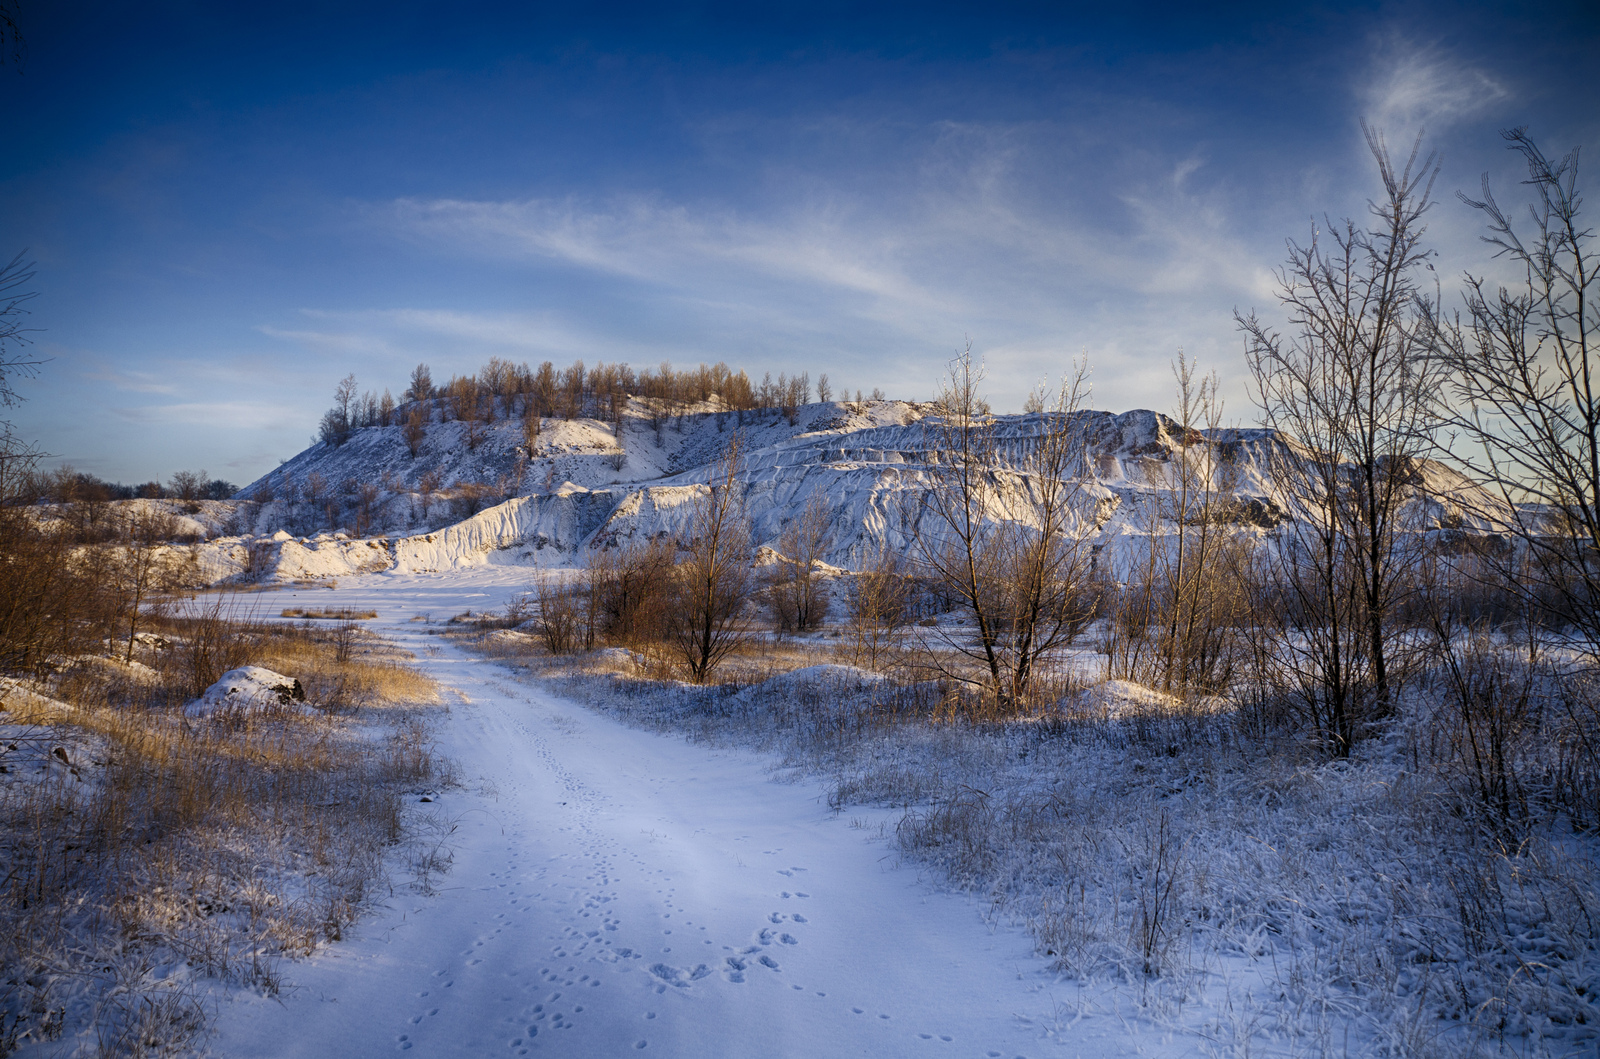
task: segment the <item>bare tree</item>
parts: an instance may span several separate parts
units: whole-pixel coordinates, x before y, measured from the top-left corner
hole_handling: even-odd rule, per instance
[[[851,579],[847,616],[850,637],[848,656],[853,664],[871,669],[878,669],[892,656],[899,642],[899,629],[904,624],[911,583],[901,556],[892,549],[885,547],[872,552]]]
[[[813,629],[824,620],[828,604],[827,588],[817,569],[832,540],[832,513],[823,496],[813,494],[801,514],[790,522],[780,537],[778,550],[780,557],[771,574],[770,593],[780,629],[804,632]]]
[[[1216,440],[1222,413],[1216,374],[1197,378],[1195,366],[1181,351],[1173,368],[1177,387],[1177,437],[1169,467],[1169,516],[1173,524],[1173,547],[1162,550],[1166,626],[1161,647],[1161,686],[1169,692],[1192,688],[1212,693],[1228,687],[1232,673],[1234,630],[1242,619],[1241,596],[1228,573],[1237,567],[1226,554],[1236,543],[1222,525],[1227,515],[1220,495],[1232,486],[1224,467],[1217,458]]]
[[[1198,377],[1194,366],[1181,351],[1173,369],[1178,399],[1173,419],[1157,421],[1170,435],[1170,453],[1162,460],[1147,460],[1143,467],[1150,490],[1140,501],[1145,509],[1145,547],[1136,554],[1125,554],[1103,578],[1103,591],[1110,619],[1103,647],[1110,676],[1145,683],[1175,694],[1187,691],[1217,692],[1228,686],[1234,660],[1235,628],[1244,619],[1233,537],[1222,525],[1233,515],[1220,494],[1228,488],[1226,468],[1218,458],[1215,441],[1222,411],[1215,376]]]
[[[445,406],[457,421],[474,421],[479,413],[479,387],[476,379],[470,376],[453,378],[445,389],[446,402]]]
[[[0,268],[0,407],[13,407],[21,399],[14,388],[14,380],[19,376],[32,377],[43,360],[24,351],[31,341],[28,336],[32,329],[25,327],[23,319],[27,314],[24,304],[36,294],[25,288],[35,275],[32,264],[24,261],[25,251]],[[41,453],[32,445],[14,435],[9,421],[0,420],[0,499],[9,499],[36,465]],[[4,23],[0,21],[0,47],[4,42]]]
[[[355,417],[360,412],[355,375],[350,374],[340,381],[335,390],[333,407],[324,414],[319,425],[318,440],[325,444],[336,446],[343,444],[357,424]]]
[[[831,402],[833,393],[828,374],[824,373],[819,376],[816,386],[818,401],[824,404]]]
[[[1385,192],[1369,207],[1375,223],[1365,229],[1346,219],[1324,236],[1315,231],[1308,247],[1290,242],[1288,263],[1278,272],[1279,295],[1293,333],[1287,340],[1253,314],[1237,314],[1264,423],[1284,435],[1273,456],[1277,487],[1303,504],[1305,517],[1290,521],[1280,570],[1297,612],[1319,628],[1301,630],[1282,645],[1297,667],[1294,680],[1332,752],[1348,755],[1364,711],[1389,709],[1398,630],[1392,616],[1407,591],[1405,543],[1417,540],[1399,524],[1402,503],[1411,495],[1418,453],[1423,449],[1441,379],[1431,353],[1436,297],[1423,288],[1417,274],[1431,254],[1421,243],[1437,165],[1432,154],[1418,164],[1421,136],[1402,170],[1395,167],[1380,135],[1363,125]]]
[[[335,392],[335,409],[347,427],[353,426],[352,408],[356,401],[358,389],[356,378],[353,373],[344,377],[337,386]]]
[[[1082,438],[1074,416],[1085,396],[1087,364],[1079,361],[1052,397],[1050,411],[1037,418],[1012,471],[1003,470],[994,421],[979,391],[982,369],[972,363],[970,344],[953,362],[938,402],[941,414],[937,424],[937,482],[927,495],[927,511],[917,550],[919,564],[948,597],[955,599],[971,624],[958,631],[935,625],[928,630],[929,656],[944,675],[977,689],[1005,712],[1026,705],[1050,656],[1072,640],[1091,616],[1087,587],[1089,550],[1079,508],[1082,486]]]
[[[358,482],[356,487],[353,499],[353,523],[352,528],[356,536],[364,537],[370,534],[381,510],[381,502],[382,490],[378,483],[368,482]]]
[[[197,472],[182,470],[173,474],[169,480],[168,489],[172,496],[183,501],[193,501],[199,498],[203,489],[208,483],[208,475],[204,470]]]
[[[1480,201],[1460,194],[1460,199],[1485,217],[1490,232],[1484,239],[1524,274],[1516,289],[1490,285],[1485,278],[1467,274],[1466,322],[1457,317],[1441,325],[1441,359],[1449,369],[1454,406],[1442,420],[1455,436],[1453,455],[1473,476],[1490,481],[1499,492],[1529,562],[1521,574],[1506,581],[1531,597],[1557,600],[1562,618],[1584,636],[1591,657],[1600,656],[1600,472],[1600,314],[1596,304],[1600,262],[1593,248],[1593,229],[1582,225],[1577,148],[1556,162],[1546,157],[1523,128],[1502,132],[1511,149],[1523,155],[1535,200],[1530,209],[1532,231],[1520,234],[1493,196],[1485,174]]]
[[[592,555],[587,567],[595,624],[611,641],[635,647],[658,642],[667,623],[676,550],[668,539],[658,539],[603,549]]]
[[[539,623],[538,627],[550,654],[567,654],[590,647],[584,634],[584,624],[581,620],[577,580],[566,574],[556,574],[538,579],[536,586]]]
[[[12,0],[0,0],[0,64],[4,64],[9,53],[10,62],[21,72],[23,56],[25,51],[25,41],[16,20],[16,3]]]
[[[409,402],[419,402],[428,400],[433,396],[434,387],[429,366],[425,363],[419,363],[412,371],[408,387],[402,396],[403,400]]]
[[[19,399],[11,380],[18,376],[32,377],[44,359],[28,355],[24,349],[32,342],[27,336],[34,330],[24,326],[23,318],[29,313],[25,306],[37,293],[26,288],[35,275],[32,263],[25,261],[25,251],[0,268],[0,406],[13,407]]]
[[[128,518],[124,530],[126,543],[120,552],[116,580],[121,596],[118,607],[127,630],[125,661],[132,662],[139,627],[152,598],[177,586],[177,572],[167,553],[167,544],[177,533],[177,522],[171,515],[158,510],[140,509]]]
[[[320,508],[325,509],[319,513],[326,519],[326,524],[331,527],[337,503],[326,477],[314,471],[308,474],[303,484],[303,496],[315,511]]]
[[[496,403],[501,396],[506,396],[506,411],[509,416],[511,411],[510,394],[514,392],[516,373],[515,365],[499,357],[491,357],[487,364],[480,370],[478,378],[485,393],[487,420],[493,422]]]
[[[542,428],[542,420],[536,402],[530,401],[525,405],[521,422],[524,445],[530,459],[537,458],[536,447]]]
[[[412,458],[417,456],[426,437],[429,416],[425,408],[419,404],[412,407],[407,413],[402,429],[402,434]]]
[[[435,496],[442,482],[441,475],[437,469],[431,469],[423,474],[419,479],[417,487],[422,517],[426,519]]]
[[[736,436],[711,468],[706,490],[696,505],[686,546],[688,557],[678,564],[674,578],[677,590],[676,613],[667,635],[697,684],[706,682],[717,665],[744,640],[739,617],[752,589],[749,524],[744,504],[739,441]]]
[[[74,552],[85,552],[90,559],[97,557],[98,549],[78,549],[64,528],[40,523],[25,508],[0,503],[0,672],[47,672],[53,660],[75,652],[74,633],[80,626],[81,606],[86,587],[80,565],[74,559]],[[115,582],[114,577],[98,577],[93,580],[101,585]]]

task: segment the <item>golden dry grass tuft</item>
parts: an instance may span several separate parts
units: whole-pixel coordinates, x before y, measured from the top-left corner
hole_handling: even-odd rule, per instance
[[[146,648],[138,664],[84,659],[45,685],[0,684],[0,916],[0,1055],[34,1042],[57,1040],[65,1051],[117,1056],[181,1050],[204,1033],[199,979],[210,976],[272,992],[280,982],[279,962],[341,937],[375,888],[401,861],[414,830],[405,795],[449,784],[450,768],[435,755],[427,724],[438,690],[398,652],[365,631],[236,621],[204,613],[165,619],[159,630],[168,647]],[[183,713],[200,670],[256,664],[301,680],[310,706],[203,721]]]
[[[373,610],[358,610],[351,608],[319,608],[287,607],[280,612],[280,617],[289,618],[339,620],[363,620],[376,618],[378,614]]]

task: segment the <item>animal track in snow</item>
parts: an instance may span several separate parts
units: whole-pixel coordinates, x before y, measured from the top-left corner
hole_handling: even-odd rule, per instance
[[[691,982],[699,980],[709,975],[711,971],[707,965],[699,964],[685,974],[684,970],[661,963],[656,963],[650,967],[650,972],[662,981],[679,988],[687,987]]]

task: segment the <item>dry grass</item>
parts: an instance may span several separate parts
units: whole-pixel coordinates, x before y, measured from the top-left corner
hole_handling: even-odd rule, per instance
[[[376,618],[378,614],[373,610],[358,610],[351,608],[317,608],[289,607],[282,610],[280,616],[286,618],[341,620],[363,620]]]
[[[220,621],[202,612],[163,621],[167,650],[148,650],[135,668],[93,659],[69,669],[34,694],[0,693],[0,864],[0,1055],[33,1042],[59,1040],[63,1052],[101,1055],[166,1054],[185,1048],[204,1032],[198,980],[207,976],[275,992],[282,961],[340,937],[374,888],[403,855],[414,833],[405,795],[448,783],[448,766],[435,757],[426,723],[437,690],[398,653],[364,632],[354,643],[340,643],[339,630]],[[257,664],[301,679],[314,711],[250,714],[220,722],[189,719],[181,712],[201,665]],[[438,871],[444,859],[430,852],[426,874]]]

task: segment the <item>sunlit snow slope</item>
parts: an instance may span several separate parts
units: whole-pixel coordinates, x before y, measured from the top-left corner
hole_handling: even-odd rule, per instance
[[[827,562],[850,569],[885,548],[905,555],[943,531],[925,502],[940,478],[941,422],[930,406],[886,401],[804,405],[791,422],[775,412],[727,413],[704,407],[652,423],[643,407],[630,407],[620,430],[596,420],[546,420],[530,447],[519,421],[501,419],[473,440],[460,422],[433,423],[418,453],[412,456],[398,426],[361,428],[343,446],[315,445],[241,492],[235,522],[253,532],[213,541],[204,548],[203,564],[212,580],[292,580],[391,570],[425,572],[499,563],[553,567],[581,566],[596,550],[663,536],[682,542],[717,457],[736,439],[741,449],[740,480],[756,543],[777,546],[784,528],[818,497],[832,516]],[[1177,423],[1153,411],[1076,412],[1075,505],[1079,530],[1110,558],[1171,527],[1174,455],[1209,456],[1224,522],[1240,533],[1268,540],[1282,521],[1307,515],[1301,499],[1278,488],[1270,469],[1283,440],[1271,431],[1243,429],[1183,433]],[[1405,525],[1423,531],[1494,532],[1498,520],[1492,498],[1440,464],[1418,460],[1410,475]],[[985,514],[993,520],[1030,521],[1028,454],[1047,417],[1034,414],[994,417],[994,463]]]

